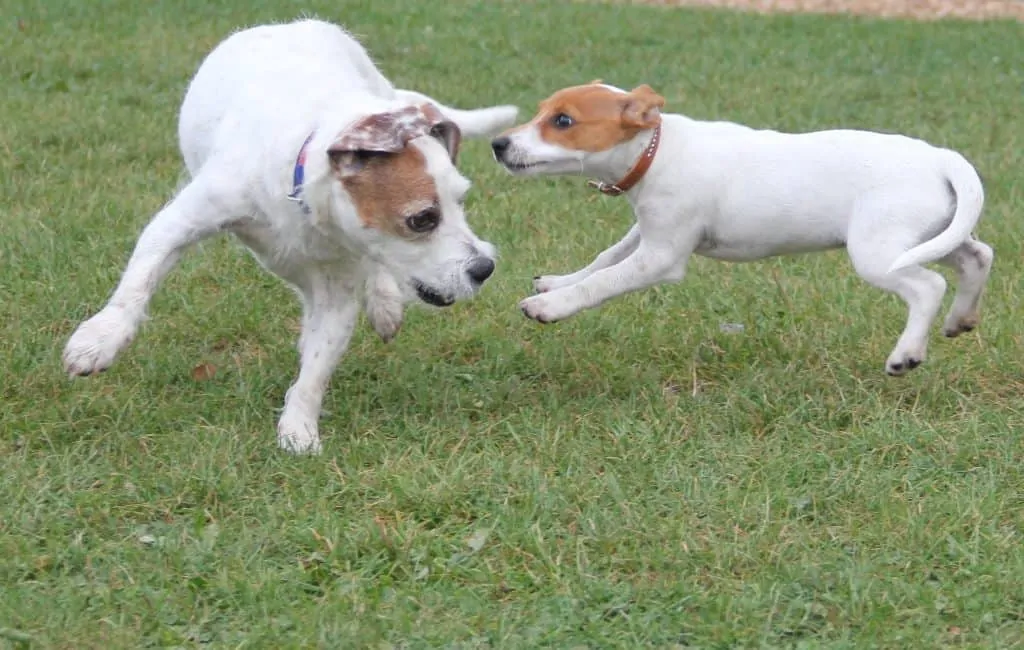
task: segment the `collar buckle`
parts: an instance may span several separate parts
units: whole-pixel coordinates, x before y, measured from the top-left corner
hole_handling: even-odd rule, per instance
[[[612,184],[595,180],[589,180],[588,185],[595,188],[602,193],[609,196],[618,196],[626,192],[638,183],[650,167],[657,152],[661,134],[661,123],[655,129],[650,141],[638,160],[625,176],[619,182]]]

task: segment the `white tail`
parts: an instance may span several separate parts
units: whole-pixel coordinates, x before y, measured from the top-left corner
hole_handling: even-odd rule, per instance
[[[513,125],[518,115],[518,108],[511,105],[504,105],[465,110],[449,107],[423,94],[413,91],[396,89],[396,94],[400,100],[412,102],[428,102],[436,106],[445,117],[453,121],[461,131],[464,138],[481,138],[493,135]]]
[[[890,273],[909,266],[936,261],[949,254],[969,238],[980,217],[984,202],[984,192],[981,180],[974,167],[960,154],[950,151],[945,158],[946,162],[943,170],[955,195],[956,208],[949,226],[935,237],[914,247],[900,255],[889,268]]]

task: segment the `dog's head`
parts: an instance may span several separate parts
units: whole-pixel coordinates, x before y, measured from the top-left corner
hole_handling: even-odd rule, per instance
[[[462,205],[471,184],[455,167],[461,136],[459,128],[430,104],[400,108],[363,117],[344,129],[327,148],[330,213],[334,226],[342,230],[346,238],[396,280],[405,300],[414,296],[433,306],[446,306],[475,294],[495,269],[495,249],[490,243],[480,240],[468,226]]]
[[[589,157],[598,156],[633,138],[642,131],[657,127],[661,122],[661,111],[666,101],[646,84],[627,91],[595,81],[589,84],[562,89],[541,102],[537,113],[529,122],[506,131],[492,141],[492,148],[496,160],[512,173],[520,175],[581,173]]]

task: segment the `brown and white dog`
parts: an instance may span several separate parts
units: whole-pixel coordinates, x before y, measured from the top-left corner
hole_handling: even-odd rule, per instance
[[[395,89],[374,65],[361,45],[340,27],[311,19],[287,24],[256,27],[233,34],[212,51],[194,76],[180,111],[179,144],[192,181],[150,221],[141,234],[119,284],[104,308],[79,326],[66,345],[63,364],[71,375],[90,375],[107,368],[134,337],[157,286],[189,245],[221,232],[230,232],[248,247],[263,266],[291,285],[302,299],[301,369],[287,396],[277,428],[279,446],[297,453],[319,453],[318,417],[328,382],[350,339],[361,305],[378,334],[386,341],[397,335],[405,303],[414,299],[440,307],[474,295],[495,269],[495,247],[479,239],[466,223],[462,204],[471,184],[454,166],[461,136],[489,136],[514,123],[517,111],[513,105],[458,111],[413,91]]]
[[[676,114],[662,114],[664,99],[646,85],[628,91],[596,82],[559,91],[540,103],[540,111],[527,123],[513,128],[491,142],[496,160],[515,175],[579,174],[597,178],[596,187],[608,195],[624,194],[634,209],[637,225],[585,268],[569,275],[535,277],[536,295],[520,302],[525,315],[540,322],[558,321],[624,293],[683,279],[691,254],[737,262],[781,255],[845,247],[858,273],[869,283],[899,295],[910,309],[906,325],[884,368],[891,375],[903,374],[925,360],[929,329],[940,308],[947,284],[943,276],[922,266],[935,261],[954,268],[958,275],[958,288],[943,330],[950,338],[975,328],[979,319],[979,302],[993,262],[993,249],[972,237],[984,203],[983,185],[974,167],[961,154],[909,137],[854,130],[834,130],[793,134],[752,128],[729,122],[702,122]]]

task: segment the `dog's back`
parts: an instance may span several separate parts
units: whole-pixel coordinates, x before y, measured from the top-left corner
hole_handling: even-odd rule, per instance
[[[304,129],[303,119],[324,107],[324,103],[343,94],[364,93],[388,99],[395,97],[394,87],[376,69],[364,48],[339,26],[315,20],[302,20],[289,23],[259,26],[237,32],[222,42],[206,57],[192,81],[184,99],[179,119],[179,143],[189,173],[195,175],[216,148],[219,140],[239,141],[227,132],[242,129],[252,133],[267,133],[264,123],[280,128],[282,116],[290,116]]]

